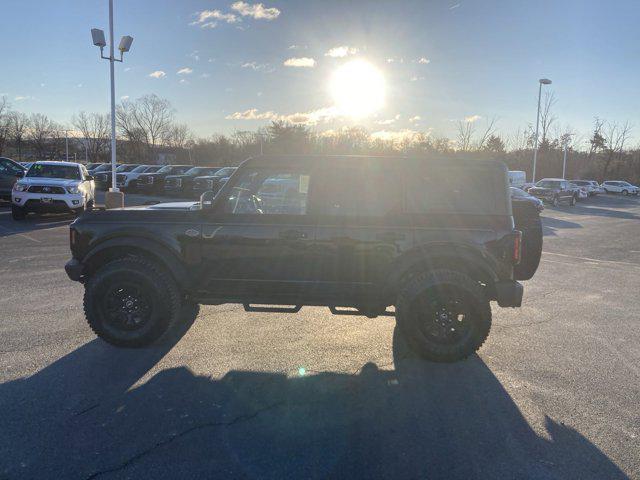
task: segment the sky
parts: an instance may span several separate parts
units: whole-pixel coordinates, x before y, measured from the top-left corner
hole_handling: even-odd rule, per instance
[[[640,31],[637,27],[640,5],[638,1],[493,1],[449,0],[445,1],[267,0],[262,3],[227,0],[115,0],[115,44],[123,34],[135,37],[123,64],[116,63],[116,99],[134,99],[151,92],[169,100],[175,109],[178,121],[188,124],[198,136],[257,129],[275,118],[304,123],[319,132],[357,124],[389,136],[415,130],[454,137],[458,120],[476,122],[480,129],[489,118],[497,117],[499,130],[505,134],[535,122],[539,78],[552,78],[553,84],[544,88],[557,96],[555,111],[559,124],[587,134],[595,117],[640,125]],[[109,111],[108,61],[99,60],[99,50],[91,44],[90,28],[108,29],[108,0],[2,0],[2,27],[0,31],[0,91],[18,111],[44,113],[62,123],[80,111]],[[376,81],[361,80],[355,87],[371,110],[356,117],[336,103],[335,71],[355,60],[372,68]]]

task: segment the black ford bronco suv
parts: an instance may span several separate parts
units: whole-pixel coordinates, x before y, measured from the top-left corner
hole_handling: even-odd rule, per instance
[[[542,246],[542,231],[537,210],[524,204],[515,223],[508,189],[507,170],[503,163],[490,161],[368,157],[298,156],[262,156],[246,160],[216,196],[206,191],[199,202],[173,203],[88,212],[70,224],[71,259],[65,266],[70,278],[85,284],[84,307],[88,323],[97,335],[114,346],[142,347],[156,340],[181,318],[183,307],[197,315],[197,304],[241,303],[247,311],[298,312],[302,306],[328,306],[334,314],[393,315],[386,307],[395,306],[396,323],[412,349],[426,359],[448,362],[463,359],[483,345],[491,326],[491,300],[503,307],[520,307],[524,292],[520,280],[531,278],[538,265]]]

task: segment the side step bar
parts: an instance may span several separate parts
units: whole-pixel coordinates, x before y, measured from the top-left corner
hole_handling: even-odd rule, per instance
[[[300,311],[302,307],[302,305],[293,306],[289,307],[261,306],[254,306],[250,304],[243,304],[244,310],[247,312],[254,312],[277,313],[296,313]]]
[[[366,316],[366,314],[360,310],[350,309],[338,308],[334,306],[330,306],[329,308],[332,314],[336,315],[359,316]],[[375,314],[375,316],[384,316],[393,317],[395,316],[395,312],[386,310]]]

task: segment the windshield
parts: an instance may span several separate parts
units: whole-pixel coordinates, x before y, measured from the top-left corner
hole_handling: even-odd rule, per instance
[[[136,169],[136,165],[120,165],[116,170],[117,173],[131,172],[135,167]]]
[[[144,172],[147,173],[152,173],[160,171],[162,167],[160,166],[148,166]]]
[[[584,181],[573,181],[572,183],[579,186],[589,186],[590,184],[590,182]]]
[[[94,170],[95,173],[100,172],[101,172],[112,169],[111,168],[111,164],[103,164],[99,166]]]
[[[537,187],[546,188],[560,188],[561,186],[561,182],[557,181],[539,181],[536,185]]]
[[[225,167],[215,172],[214,176],[219,177],[228,177],[232,175],[235,171],[237,167]]]
[[[167,173],[171,172],[173,167],[170,165],[166,165],[162,167],[156,172],[161,173]]]
[[[510,187],[511,195],[513,196],[520,197],[524,197],[529,196],[525,191],[519,188],[514,187]]]
[[[58,179],[81,180],[80,170],[77,166],[69,165],[36,164],[33,164],[26,174],[26,177],[54,178]]]
[[[144,165],[140,165],[138,166],[137,166],[130,171],[133,173],[141,173],[146,171],[150,168],[148,166]]]

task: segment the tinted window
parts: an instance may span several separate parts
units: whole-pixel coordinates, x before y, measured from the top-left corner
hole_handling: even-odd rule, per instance
[[[323,215],[361,217],[381,217],[391,214],[401,213],[403,204],[402,185],[402,177],[399,171],[370,163],[360,166],[338,166],[325,173],[318,183],[318,213]]]
[[[135,165],[121,165],[123,166],[119,166],[116,170],[117,173],[121,173],[133,171],[137,166]]]
[[[161,170],[162,166],[149,166],[151,167],[147,167],[144,171],[146,173],[152,173],[157,172]]]
[[[28,171],[26,175],[28,177],[56,178],[77,180],[81,179],[79,170],[77,166],[63,165],[39,164],[34,164]]]
[[[496,207],[496,192],[500,189],[505,192],[504,179],[495,169],[452,166],[426,166],[417,169],[408,176],[407,185],[407,208],[410,213],[444,212],[475,213],[492,213]]]
[[[540,181],[536,183],[537,188],[538,187],[545,188],[549,188],[553,189],[554,188],[558,189],[561,188],[562,182],[556,181]]]
[[[25,171],[10,161],[4,159],[0,159],[0,173],[5,174],[13,175],[17,175],[20,172]]]
[[[172,174],[177,175],[182,174],[186,172],[192,168],[188,166],[176,166],[174,167],[170,167],[172,168],[168,171]]]
[[[229,177],[230,176],[234,173],[237,168],[235,167],[225,167],[215,172],[215,176],[225,177]]]
[[[131,170],[132,173],[141,173],[147,171],[149,167],[145,165],[140,165]]]
[[[224,208],[225,213],[242,214],[274,214],[303,215],[307,213],[307,204],[310,175],[303,173],[296,173],[272,170],[257,169],[244,171],[237,184],[231,189]]]

